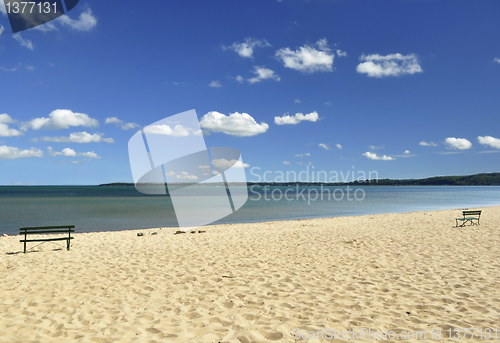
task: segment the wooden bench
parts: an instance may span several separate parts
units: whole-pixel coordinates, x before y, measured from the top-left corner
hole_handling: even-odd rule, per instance
[[[471,227],[473,225],[479,225],[480,216],[481,214],[481,210],[475,211],[466,210],[462,212],[463,218],[456,218],[456,227],[465,227],[467,223],[470,223]],[[462,221],[461,225],[458,225],[460,221],[461,223]]]
[[[24,239],[19,241],[24,243],[24,254],[27,250],[27,242],[37,242],[54,241],[67,240],[67,250],[70,251],[70,240],[75,238],[71,236],[71,232],[75,232],[74,225],[67,225],[65,226],[57,226],[35,227],[28,227],[20,228],[20,235],[24,235]],[[51,238],[49,237],[28,239],[28,235],[53,234],[67,234],[69,235],[66,237],[59,237]]]

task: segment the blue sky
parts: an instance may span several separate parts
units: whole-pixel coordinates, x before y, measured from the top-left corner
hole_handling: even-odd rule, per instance
[[[128,141],[139,128],[175,114],[195,108],[203,130],[207,147],[225,146],[238,149],[242,155],[248,180],[253,181],[265,171],[318,171],[377,171],[379,178],[418,178],[439,175],[459,175],[500,171],[500,1],[384,1],[300,0],[204,1],[159,1],[150,6],[138,6],[138,2],[124,0],[118,5],[109,1],[81,1],[69,14],[44,25],[13,35],[6,13],[0,13],[0,184],[94,184],[110,182],[132,182],[128,153]]]

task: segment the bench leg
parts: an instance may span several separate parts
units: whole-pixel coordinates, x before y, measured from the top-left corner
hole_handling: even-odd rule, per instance
[[[71,250],[70,249],[70,239],[67,239],[67,251]]]

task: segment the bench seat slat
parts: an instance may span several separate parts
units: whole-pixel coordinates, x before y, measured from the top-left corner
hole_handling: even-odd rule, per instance
[[[20,228],[20,230],[27,231],[35,230],[54,229],[67,229],[71,228],[72,229],[76,227],[73,225],[67,225],[65,226],[54,226],[36,227],[24,227]]]
[[[59,234],[67,234],[71,232],[75,232],[75,230],[71,229],[68,229],[64,230],[52,230],[36,231],[26,232],[28,233],[21,232],[20,235],[25,235],[25,234],[29,235],[42,234],[52,233]]]
[[[65,240],[74,239],[74,237],[62,237],[58,238],[54,238],[38,239],[32,239],[20,240],[20,242],[33,242],[50,241],[54,241]]]

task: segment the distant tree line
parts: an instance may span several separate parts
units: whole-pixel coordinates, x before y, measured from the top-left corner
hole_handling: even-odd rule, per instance
[[[248,182],[247,186],[265,186],[269,185],[278,186],[338,186],[343,186],[347,185],[354,186],[365,186],[369,185],[384,186],[494,186],[500,186],[500,173],[482,173],[473,175],[461,176],[440,176],[421,179],[383,179],[365,180],[342,183],[303,182]],[[107,183],[98,186],[112,186],[133,187],[134,183]],[[203,186],[224,186],[224,183],[204,183]],[[169,184],[172,186],[182,186],[193,185],[193,183],[188,184],[182,183]],[[143,184],[146,185],[157,186],[163,184]],[[236,185],[244,183],[230,183]]]

